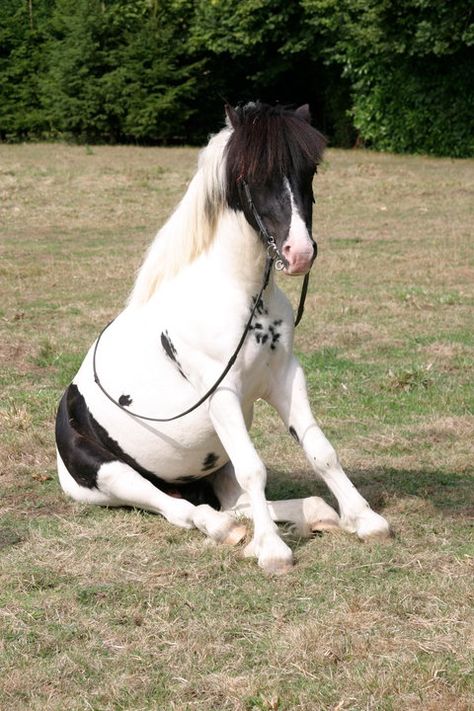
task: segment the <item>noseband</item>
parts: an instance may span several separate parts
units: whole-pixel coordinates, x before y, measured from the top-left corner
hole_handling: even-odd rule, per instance
[[[278,250],[275,239],[268,231],[253,202],[247,182],[242,178],[241,183],[246,198],[249,210],[255,221],[259,232],[267,247],[267,255],[262,286],[256,298],[244,330],[237,346],[220,376],[211,387],[196,403],[186,410],[172,417],[162,418],[145,416],[134,412],[122,405],[105,389],[98,375],[96,359],[98,347],[102,336],[113,322],[109,322],[100,333],[94,347],[92,359],[93,374],[95,382],[106,397],[121,410],[138,419],[155,422],[170,422],[181,418],[195,410],[212,396],[234,364],[244,343],[253,319],[269,281],[272,267],[280,271],[288,265],[287,261]],[[298,326],[303,314],[309,279],[309,272],[304,277],[297,313],[294,326]]]

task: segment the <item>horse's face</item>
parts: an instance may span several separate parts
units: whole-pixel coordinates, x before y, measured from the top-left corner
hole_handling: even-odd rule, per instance
[[[279,106],[273,107],[251,102],[247,105],[234,108],[226,106],[228,126],[232,130],[226,148],[226,192],[227,204],[231,209],[243,211],[248,222],[259,232],[257,221],[245,197],[245,183],[248,187],[253,203],[266,229],[274,239],[279,252],[285,263],[284,273],[291,275],[305,274],[310,270],[316,255],[316,245],[311,235],[313,195],[312,190],[312,180],[326,143],[324,138],[310,123],[309,107],[305,105],[293,111]]]
[[[283,257],[286,263],[283,273],[294,276],[305,274],[310,270],[316,256],[317,248],[311,232],[312,224],[312,209],[313,203],[312,180],[315,170],[309,167],[305,171],[301,171],[301,175],[285,177],[272,183],[249,185],[250,190],[254,204],[265,226],[274,239],[279,252]],[[246,214],[248,221],[253,224],[252,217]]]

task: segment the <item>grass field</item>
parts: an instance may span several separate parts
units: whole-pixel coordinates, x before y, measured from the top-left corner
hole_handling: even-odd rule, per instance
[[[474,162],[383,155],[360,151],[330,151],[316,181],[315,234],[320,245],[305,314],[295,342],[307,373],[314,410],[349,473],[375,509],[391,520],[395,535],[386,543],[363,544],[346,534],[291,541],[297,559],[294,571],[278,580],[266,577],[253,561],[241,559],[241,550],[210,545],[198,532],[175,529],[159,517],[137,511],[90,508],[65,500],[55,477],[53,426],[56,402],[100,328],[120,310],[148,242],[179,199],[195,168],[196,150],[46,145],[0,146],[0,509],[0,708],[9,711],[143,710],[250,711],[463,711],[474,708],[472,477],[473,254],[472,245]],[[269,468],[269,493],[274,496],[329,494],[313,480],[303,457],[267,406],[258,405],[253,437]],[[286,287],[296,304],[299,283],[287,280]]]

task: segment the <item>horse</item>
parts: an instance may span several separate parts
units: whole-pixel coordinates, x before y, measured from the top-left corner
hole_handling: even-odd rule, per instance
[[[226,106],[226,124],[200,153],[197,169],[180,203],[154,239],[140,268],[124,310],[101,332],[61,399],[55,424],[59,483],[66,494],[76,501],[108,507],[127,506],[159,513],[174,525],[187,529],[196,528],[215,541],[236,545],[248,535],[244,519],[253,520],[253,534],[242,550],[269,574],[287,573],[294,564],[292,549],[281,539],[277,523],[286,521],[300,536],[311,536],[317,531],[342,528],[364,539],[390,535],[389,523],[373,511],[343,471],[335,451],[315,421],[309,403],[303,370],[293,353],[294,317],[290,302],[275,282],[275,265],[287,276],[308,275],[317,254],[312,234],[313,180],[325,146],[325,138],[312,126],[308,105],[296,109],[253,102],[235,107]],[[338,500],[339,513],[318,496],[274,502],[265,500],[266,468],[249,435],[256,400],[263,399],[277,411],[286,429],[303,449],[312,468]]]

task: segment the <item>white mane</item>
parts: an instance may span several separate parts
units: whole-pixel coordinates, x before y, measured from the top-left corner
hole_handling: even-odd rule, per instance
[[[147,303],[163,281],[172,277],[184,266],[190,263],[210,247],[214,238],[216,225],[224,207],[224,190],[225,182],[223,153],[232,130],[227,127],[211,138],[206,148],[201,151],[198,162],[198,169],[178,207],[157,234],[148,251],[144,261],[138,273],[137,278],[129,299],[129,305],[137,306]]]

